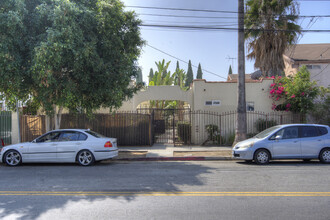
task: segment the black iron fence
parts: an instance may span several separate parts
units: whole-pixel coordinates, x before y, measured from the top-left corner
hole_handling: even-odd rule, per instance
[[[117,112],[113,114],[95,114],[91,117],[81,114],[76,115],[66,114],[62,114],[61,128],[75,128],[90,129],[109,137],[114,137],[118,139],[118,146],[125,146],[151,145],[154,143],[171,143],[175,145],[230,145],[234,142],[237,112],[232,112],[220,113],[204,111],[191,111],[187,109],[140,109],[133,112]],[[280,124],[297,123],[302,123],[306,120],[302,115],[289,113],[279,113],[247,112],[247,128],[248,138],[269,127]],[[46,132],[45,116],[27,116],[25,115],[21,117],[21,136],[22,141],[30,141]]]
[[[4,145],[8,145],[12,143],[12,113],[10,112],[4,111],[0,111],[0,147],[2,146],[2,142]]]

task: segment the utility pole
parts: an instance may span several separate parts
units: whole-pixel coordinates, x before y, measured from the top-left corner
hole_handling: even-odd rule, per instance
[[[245,62],[244,39],[244,0],[238,0],[238,83],[237,81],[238,87],[238,97],[237,114],[236,123],[235,138],[234,145],[238,142],[246,139],[247,128],[246,105],[245,82]]]

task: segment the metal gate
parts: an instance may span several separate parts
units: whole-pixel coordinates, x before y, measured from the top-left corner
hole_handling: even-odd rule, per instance
[[[186,144],[191,144],[191,113],[190,109],[138,109],[138,112],[147,114],[151,114],[153,129],[153,143],[165,143],[177,145]]]
[[[2,146],[2,140],[4,143],[4,145],[8,145],[12,143],[12,117],[12,113],[10,112],[4,111],[0,111],[0,146]]]

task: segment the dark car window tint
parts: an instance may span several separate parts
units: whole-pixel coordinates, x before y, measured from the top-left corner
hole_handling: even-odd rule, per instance
[[[311,126],[305,126],[301,128],[301,136],[302,138],[309,137],[313,137],[318,136],[318,132],[316,128],[317,127]]]
[[[51,142],[58,141],[60,134],[60,132],[53,132],[49,133],[41,137],[36,140],[37,143],[47,142]]]
[[[286,127],[288,128],[284,128],[284,130],[283,134],[282,139],[289,139],[298,138],[298,127]]]
[[[87,139],[87,135],[86,135],[82,133],[79,134],[79,139],[77,140],[83,141]]]
[[[77,141],[79,138],[79,133],[77,132],[63,132],[60,137],[60,141]]]
[[[319,135],[323,135],[328,134],[328,129],[325,127],[319,127],[318,125],[317,129],[319,133]]]

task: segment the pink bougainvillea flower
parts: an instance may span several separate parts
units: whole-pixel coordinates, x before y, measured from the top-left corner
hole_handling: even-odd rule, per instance
[[[275,79],[275,76],[272,76],[271,79]]]
[[[270,95],[271,94],[275,93],[275,89],[273,89],[270,91]]]
[[[287,105],[286,103],[286,107],[287,109],[291,107],[291,104],[289,102]]]
[[[303,92],[301,94],[303,97],[305,93]]]
[[[282,77],[283,76],[278,76],[278,79],[281,79]]]
[[[288,92],[285,92],[285,94],[288,94]]]
[[[277,101],[281,98],[279,97],[277,97],[276,100]]]
[[[291,97],[292,98],[293,98],[297,97],[293,94]]]
[[[277,83],[273,83],[272,82],[271,87],[274,87],[276,84]]]
[[[279,85],[282,85],[282,83],[279,83]]]

